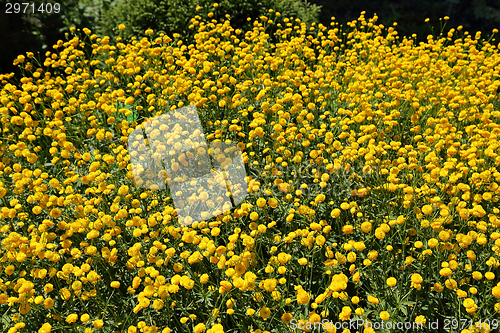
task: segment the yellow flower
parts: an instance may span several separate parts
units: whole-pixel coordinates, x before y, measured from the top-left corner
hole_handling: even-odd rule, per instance
[[[209,279],[209,275],[205,273],[200,277],[200,281],[202,284],[206,284],[207,283]]]
[[[390,318],[390,314],[386,311],[381,311],[380,314],[380,318],[385,321],[389,319]]]
[[[262,307],[259,312],[259,316],[266,320],[270,317],[271,313],[271,312],[270,308],[266,307]]]
[[[375,237],[380,240],[384,239],[386,234],[385,233],[380,227],[375,230]]]
[[[439,241],[437,239],[433,238],[432,238],[428,240],[428,245],[431,249],[432,248],[436,247],[439,243]]]
[[[196,325],[194,329],[194,333],[200,333],[204,332],[206,328],[205,324],[201,323],[200,323]]]
[[[340,209],[336,208],[332,210],[331,213],[331,217],[333,218],[337,218],[340,214],[341,210],[340,212]]]
[[[466,308],[470,308],[475,306],[475,304],[474,300],[470,298],[466,298],[463,302],[464,307]]]
[[[95,320],[94,319],[93,324],[94,328],[98,329],[102,328],[104,324],[103,320],[99,319]]]
[[[447,279],[445,282],[446,289],[447,288],[453,290],[457,289],[457,285],[458,285],[456,281],[457,280],[451,279]]]
[[[432,213],[433,209],[431,205],[424,205],[422,208],[422,213],[425,213],[423,214],[428,215]]]
[[[49,323],[44,323],[40,328],[38,331],[38,333],[51,333],[52,327]]]
[[[164,307],[164,303],[163,300],[159,299],[157,299],[153,301],[153,308],[156,310],[160,310]]]
[[[269,206],[273,208],[276,208],[278,204],[278,201],[274,198],[270,198],[268,201]]]
[[[51,309],[54,305],[54,301],[53,299],[49,297],[44,300],[44,307],[47,309]]]
[[[15,267],[12,265],[8,265],[5,269],[5,274],[9,275],[9,276],[13,274],[15,270]]]
[[[72,314],[68,315],[65,321],[69,324],[73,323],[77,321],[79,317],[77,314]]]
[[[344,234],[350,234],[352,233],[354,229],[352,225],[347,225],[343,226],[342,230]]]
[[[265,207],[266,205],[266,200],[263,198],[258,198],[257,201],[257,206],[261,208]]]
[[[124,30],[125,29],[125,25],[123,24],[119,24],[118,28],[120,29],[118,30]]]
[[[417,273],[413,273],[411,277],[411,281],[416,284],[421,284],[423,281],[423,279],[421,275]]]
[[[361,225],[361,230],[366,233],[370,232],[372,229],[372,224],[369,222],[363,222]]]
[[[292,314],[288,313],[284,313],[281,317],[281,319],[285,324],[289,324],[293,318]]]
[[[60,217],[62,213],[60,209],[56,208],[55,208],[51,210],[49,214],[52,218],[56,218]]]
[[[444,277],[450,276],[452,274],[452,270],[450,268],[446,267],[440,270],[440,275]]]
[[[388,286],[392,287],[395,286],[397,282],[396,278],[392,277],[389,277],[386,282]]]
[[[310,299],[310,294],[306,292],[303,290],[299,290],[298,294],[297,295],[297,302],[300,304],[305,304],[309,303]]]
[[[130,188],[126,185],[123,185],[119,188],[118,193],[118,194],[122,195],[126,195],[128,193],[129,189]]]
[[[498,286],[493,287],[492,290],[492,295],[496,298],[500,298],[500,286],[496,285]]]
[[[74,291],[78,291],[82,289],[82,285],[83,286],[81,281],[74,281],[72,284],[72,288]]]

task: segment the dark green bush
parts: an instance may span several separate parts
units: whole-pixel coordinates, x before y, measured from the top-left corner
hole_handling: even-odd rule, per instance
[[[123,0],[114,2],[107,12],[103,12],[101,16],[101,28],[97,30],[98,35],[120,36],[129,42],[131,36],[141,37],[145,35],[145,30],[149,28],[170,35],[178,32],[187,43],[194,42],[195,29],[188,29],[191,24],[190,19],[198,14],[212,12],[214,13],[214,18],[222,18],[226,13],[230,13],[231,26],[236,29],[251,30],[253,21],[259,17],[267,14],[270,8],[279,12],[284,16],[298,18],[307,24],[314,22],[319,22],[320,6],[312,5],[301,0],[281,0],[277,1],[267,0],[253,0],[235,1],[223,0],[215,8],[213,0]],[[122,31],[118,30],[118,24],[123,24],[127,27]],[[246,18],[251,18],[250,22]],[[195,9],[199,6],[198,11]]]

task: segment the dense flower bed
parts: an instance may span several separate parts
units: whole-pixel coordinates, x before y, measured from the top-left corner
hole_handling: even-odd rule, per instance
[[[88,29],[56,44],[40,65],[30,53],[15,60],[26,72],[19,84],[8,75],[1,76],[0,109],[2,129],[0,175],[1,218],[0,309],[2,324],[10,332],[282,332],[302,328],[310,332],[381,332],[380,325],[422,324],[421,332],[434,332],[430,324],[439,319],[458,332],[489,332],[483,320],[497,318],[500,311],[499,255],[500,251],[499,188],[500,85],[498,48],[478,35],[464,34],[457,28],[417,45],[413,38],[399,38],[397,32],[361,15],[345,32],[336,25],[309,27],[271,12],[247,32],[232,29],[228,21],[220,22],[197,16],[191,23],[198,31],[196,45],[184,45],[180,37],[147,32],[150,37],[128,44],[93,35]],[[154,191],[135,186],[127,147],[128,135],[145,120],[192,103],[197,107],[208,140],[231,140],[243,148],[249,195],[239,207],[206,221],[181,228],[171,199],[165,190]],[[276,26],[278,43],[271,43],[265,27]],[[339,327],[350,320],[364,323],[365,328]]]

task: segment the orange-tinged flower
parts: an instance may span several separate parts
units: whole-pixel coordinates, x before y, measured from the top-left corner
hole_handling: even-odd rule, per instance
[[[397,283],[397,282],[396,278],[392,277],[391,277],[387,279],[386,282],[388,286],[392,287],[396,285]]]

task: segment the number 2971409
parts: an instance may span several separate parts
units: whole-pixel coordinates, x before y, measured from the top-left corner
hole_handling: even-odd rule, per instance
[[[37,4],[29,2],[24,2],[20,3],[14,2],[7,2],[5,6],[4,10],[6,14],[30,14],[43,13],[50,14],[54,13],[56,14],[60,12],[61,8],[60,3],[49,3],[51,2],[45,3]]]

